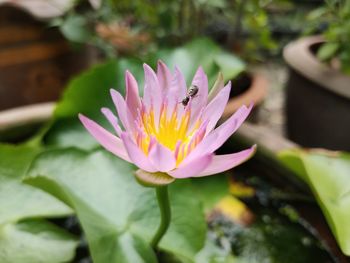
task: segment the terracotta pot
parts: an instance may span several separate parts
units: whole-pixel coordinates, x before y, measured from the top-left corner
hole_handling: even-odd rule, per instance
[[[254,108],[249,120],[253,122],[257,122],[258,118],[259,106],[263,101],[267,94],[268,87],[268,83],[267,79],[263,76],[259,74],[248,74],[250,84],[249,82],[248,88],[242,91],[237,95],[231,97],[227,105],[223,114],[222,119],[226,119],[232,115],[240,106],[245,105],[249,105],[252,101],[254,104]],[[238,88],[233,80],[232,91]]]
[[[33,134],[42,124],[50,119],[53,113],[53,111],[56,103],[50,102],[46,103],[42,103],[19,107],[4,111],[0,111],[0,142],[17,142],[22,140]]]
[[[67,42],[56,28],[50,28],[44,23],[38,21],[22,10],[8,6],[0,6],[0,110],[8,109],[14,107],[36,103],[56,100],[69,79],[89,66],[94,60],[94,51],[89,48],[83,48],[73,51]]]
[[[287,121],[286,128],[288,137],[299,144],[306,147],[321,147],[336,150],[343,150],[350,151],[350,76],[346,75],[339,71],[319,61],[315,55],[315,51],[324,41],[322,37],[318,36],[303,38],[286,46],[284,50],[284,58],[291,69],[286,90],[286,117]]]

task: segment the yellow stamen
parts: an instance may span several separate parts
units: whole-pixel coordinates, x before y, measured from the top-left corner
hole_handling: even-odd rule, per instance
[[[178,117],[177,104],[174,108],[170,117],[167,113],[167,109],[166,105],[163,105],[160,112],[158,124],[156,127],[155,118],[153,107],[147,113],[145,110],[141,111],[140,126],[141,131],[143,131],[143,136],[139,135],[135,135],[138,145],[146,155],[148,155],[149,147],[151,141],[151,137],[155,137],[156,141],[174,152],[178,146],[177,163],[178,166],[183,160],[196,146],[203,138],[197,132],[202,123],[201,119],[197,120],[193,128],[189,131],[190,126],[191,113],[190,109],[186,109],[180,119]],[[180,145],[177,144],[181,141]]]

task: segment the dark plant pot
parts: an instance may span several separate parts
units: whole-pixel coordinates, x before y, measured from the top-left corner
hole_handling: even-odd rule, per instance
[[[313,36],[311,37],[303,38],[286,46],[284,50],[284,58],[290,68],[290,73],[286,89],[286,129],[288,138],[305,147],[320,147],[335,150],[341,150],[350,151],[350,76],[345,75],[341,72],[325,64],[320,62],[314,54],[317,47],[321,45],[324,41],[321,36]]]
[[[0,6],[0,110],[36,103],[51,101],[58,99],[65,85],[70,78],[89,66],[95,59],[95,51],[91,48],[84,47],[77,50],[72,50],[72,48],[59,32],[57,28],[49,28],[47,24],[38,21],[34,18],[24,11],[10,6]]]
[[[232,81],[232,87],[229,101],[227,105],[223,114],[222,119],[226,119],[232,115],[237,109],[243,105],[249,105],[250,103],[254,103],[254,107],[249,119],[252,122],[257,122],[259,117],[259,106],[263,101],[267,94],[268,87],[268,83],[267,79],[263,76],[259,74],[253,74],[245,72],[239,76]]]

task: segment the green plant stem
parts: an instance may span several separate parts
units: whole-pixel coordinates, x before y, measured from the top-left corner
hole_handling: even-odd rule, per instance
[[[156,192],[159,208],[160,209],[161,221],[158,229],[151,243],[152,247],[155,249],[157,249],[158,244],[166,232],[169,226],[171,217],[171,211],[168,192],[168,186],[159,186],[161,187],[156,187]]]

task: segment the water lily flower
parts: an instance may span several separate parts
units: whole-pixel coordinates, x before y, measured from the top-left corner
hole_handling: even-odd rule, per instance
[[[255,146],[236,153],[221,155],[215,155],[215,151],[237,130],[249,114],[253,106],[241,106],[234,114],[218,127],[216,127],[228,101],[231,87],[230,81],[225,87],[221,74],[216,82],[210,94],[208,94],[208,78],[200,66],[196,72],[191,85],[197,91],[195,95],[189,93],[189,89],[183,75],[177,67],[173,74],[163,62],[159,61],[157,71],[153,71],[150,66],[144,64],[145,83],[143,97],[139,95],[138,83],[129,71],[125,72],[126,92],[126,99],[118,91],[111,89],[111,96],[116,108],[119,120],[109,108],[102,108],[102,112],[114,128],[115,135],[80,113],[79,118],[91,135],[107,150],[119,157],[134,164],[147,173],[159,173],[166,174],[175,179],[206,176],[219,173],[235,167],[250,158],[255,152]]]

